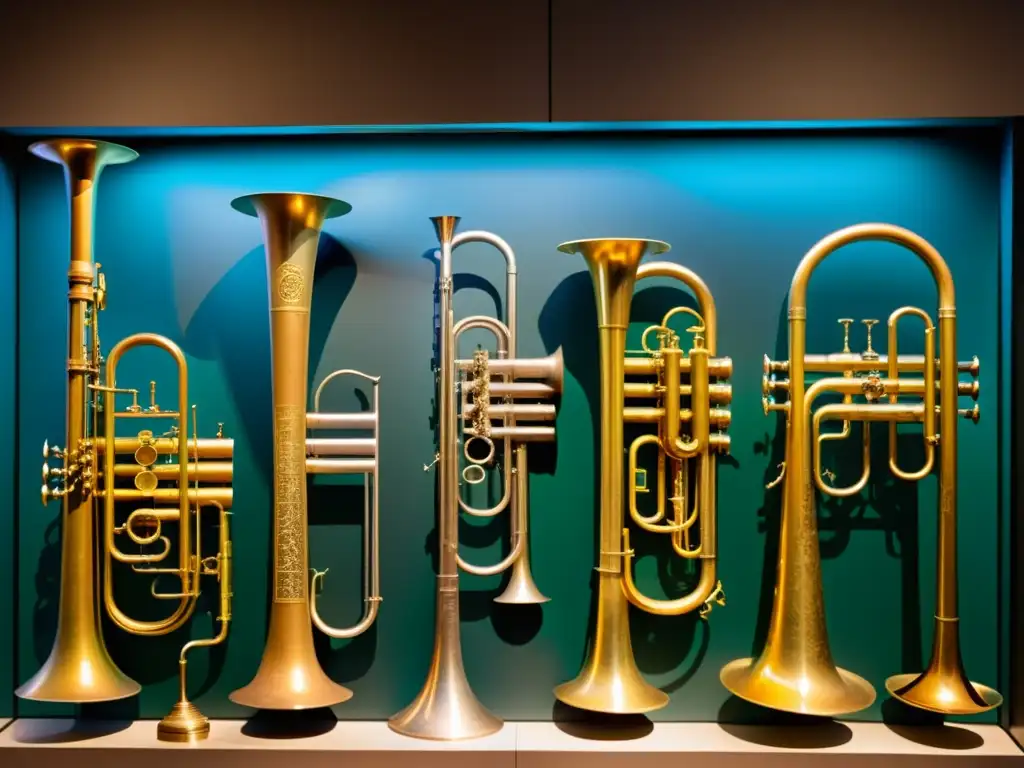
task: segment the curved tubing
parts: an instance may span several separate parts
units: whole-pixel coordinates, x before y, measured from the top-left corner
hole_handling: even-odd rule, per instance
[[[195,639],[184,644],[179,653],[179,702],[187,702],[187,656],[190,651],[199,648],[219,645],[227,638],[231,615],[232,581],[231,561],[232,557],[229,524],[229,514],[219,502],[202,502],[197,509],[197,517],[204,506],[209,505],[218,509],[220,523],[219,532],[219,554],[216,570],[210,572],[204,571],[204,575],[217,575],[219,583],[219,611],[216,618],[219,623],[219,631],[214,637]]]
[[[664,452],[660,450],[660,435],[649,433],[638,436],[631,444],[629,451],[629,477],[633,479],[628,483],[630,517],[641,527],[645,527],[659,522],[664,518],[665,510],[665,457]],[[640,448],[649,444],[656,444],[659,448],[657,455],[656,512],[646,517],[640,512],[637,502],[637,495],[638,491],[635,480],[638,469],[638,453]]]
[[[924,379],[925,383],[923,398],[924,402],[923,439],[925,458],[923,466],[915,472],[908,472],[901,469],[897,462],[897,430],[895,421],[889,425],[889,469],[897,477],[906,481],[920,480],[929,474],[933,469],[936,438],[935,429],[935,372],[934,349],[934,328],[930,316],[921,309],[914,307],[904,307],[892,312],[887,323],[890,360],[888,370],[889,378],[898,377],[898,343],[897,324],[902,317],[912,314],[922,319],[925,325]],[[898,398],[894,395],[890,395],[890,403],[896,403]]]
[[[162,594],[155,592],[155,581],[151,590],[154,596],[180,600],[174,612],[165,619],[153,621],[136,620],[124,613],[117,604],[114,594],[112,564],[115,558],[122,562],[150,562],[145,556],[130,556],[120,552],[115,541],[115,501],[112,485],[104,494],[103,554],[104,602],[108,615],[119,627],[137,635],[154,636],[169,634],[182,626],[190,619],[197,605],[200,558],[196,557],[192,567],[191,520],[191,511],[188,492],[189,440],[178,439],[179,564],[177,569],[154,569],[154,573],[168,573],[177,575],[181,585],[180,593]],[[106,385],[102,388],[104,407],[104,473],[106,478],[114,478],[115,452],[114,448],[116,371],[118,363],[125,352],[140,346],[152,346],[164,350],[174,359],[178,373],[178,417],[180,421],[188,410],[187,365],[181,349],[167,338],[151,333],[140,333],[123,339],[111,349],[107,359]]]
[[[954,448],[941,451],[939,482],[939,559],[946,567],[940,570],[936,615],[941,619],[955,620],[957,616],[955,544],[956,540],[957,425],[958,369],[955,345],[955,289],[949,268],[933,246],[918,235],[901,227],[880,223],[866,223],[840,229],[823,238],[806,253],[795,271],[789,294],[789,353],[790,393],[785,457],[787,478],[784,496],[783,525],[790,534],[781,552],[777,584],[811,582],[820,584],[820,566],[814,505],[810,502],[810,451],[805,400],[826,380],[820,380],[805,391],[807,288],[813,270],[830,254],[848,244],[867,240],[884,241],[903,246],[917,255],[929,268],[938,289],[939,347],[940,438]],[[813,607],[820,594],[818,587],[796,595],[777,587],[766,649],[781,636],[781,618],[793,616],[806,617],[814,626],[805,626],[802,630],[806,636],[826,638],[823,615]],[[795,554],[813,552],[813,560]]]
[[[517,265],[514,253],[508,243],[496,234],[480,230],[468,230],[453,236],[449,252],[453,252],[461,245],[472,242],[489,244],[499,251],[506,261],[506,323],[488,316],[476,316],[464,319],[453,327],[453,346],[449,354],[456,355],[458,335],[472,327],[489,328],[497,339],[499,354],[503,350],[508,358],[516,359],[517,295]],[[503,495],[498,504],[488,509],[476,509],[465,503],[456,484],[452,494],[460,509],[475,517],[493,517],[511,505],[510,524],[512,540],[512,550],[502,561],[491,566],[478,566],[465,561],[456,548],[455,559],[458,568],[472,575],[489,576],[500,574],[512,566],[522,557],[525,550],[526,511],[521,508],[521,501],[514,489],[511,438],[507,435],[504,439],[503,474]],[[518,445],[515,451],[517,472],[525,472],[527,464],[526,445]],[[514,416],[506,418],[506,426],[514,427]]]
[[[322,571],[313,571],[309,594],[309,610],[312,623],[324,634],[334,639],[348,639],[363,634],[376,620],[382,600],[379,585],[379,502],[378,482],[379,454],[379,376],[373,376],[354,369],[339,369],[325,376],[314,393],[314,411],[319,412],[321,394],[326,384],[335,378],[347,375],[357,376],[371,382],[373,386],[373,427],[374,457],[373,472],[364,473],[364,547],[363,557],[364,611],[359,621],[350,627],[335,627],[327,623],[319,613],[317,605],[318,587],[322,587],[323,581],[329,569]],[[372,481],[372,496],[370,488]]]
[[[713,297],[705,282],[691,270],[671,262],[657,261],[639,265],[636,281],[646,278],[663,277],[675,279],[689,287],[697,302],[700,314],[704,321],[704,347],[691,349],[691,400],[693,441],[687,442],[679,439],[679,374],[680,352],[676,350],[665,356],[665,376],[666,382],[664,436],[662,448],[669,456],[686,460],[691,456],[698,456],[697,498],[694,504],[694,514],[698,516],[702,545],[685,556],[699,558],[701,564],[699,581],[691,592],[679,598],[663,600],[653,599],[640,592],[634,581],[631,561],[635,553],[629,547],[629,529],[623,528],[623,547],[624,557],[622,587],[629,602],[646,612],[656,615],[679,615],[700,609],[704,615],[703,608],[718,590],[717,569],[717,524],[715,504],[716,458],[710,454],[708,376],[707,360],[717,351],[717,312]],[[679,530],[688,530],[693,520],[684,522]],[[673,539],[673,550],[682,555],[681,549]]]
[[[693,512],[684,520],[677,519],[674,523],[658,524],[664,517],[665,472],[664,467],[664,453],[659,451],[657,484],[656,488],[657,508],[656,513],[646,517],[639,511],[636,499],[637,490],[634,483],[630,482],[629,495],[630,516],[639,527],[649,532],[658,533],[679,533],[692,527],[697,517],[697,504],[695,500]],[[629,462],[630,476],[634,478],[637,470],[637,454],[640,447],[652,443],[660,445],[660,438],[654,434],[644,434],[633,440],[629,450]],[[696,495],[699,500],[700,494],[699,489]]]

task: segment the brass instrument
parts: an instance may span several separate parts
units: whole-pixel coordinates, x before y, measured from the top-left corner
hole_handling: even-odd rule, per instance
[[[495,575],[512,567],[510,582],[496,602],[528,604],[547,601],[534,584],[529,567],[527,541],[527,442],[555,440],[555,426],[528,422],[554,422],[557,407],[549,401],[561,394],[563,374],[561,350],[541,359],[516,358],[516,290],[517,268],[513,251],[503,239],[489,232],[468,231],[455,235],[458,217],[443,216],[432,219],[440,245],[438,380],[439,447],[431,467],[436,465],[439,485],[439,562],[434,653],[427,679],[416,700],[389,720],[389,726],[398,733],[419,738],[450,740],[480,737],[500,730],[503,722],[479,702],[469,685],[463,665],[459,629],[459,568],[475,575]],[[455,323],[452,306],[452,252],[469,242],[489,243],[506,259],[506,323],[494,317],[472,316]],[[472,566],[458,552],[458,510],[488,518],[510,508],[511,553],[498,564],[488,567]],[[485,466],[496,462],[496,441],[501,441],[502,500],[490,509],[480,510],[466,504],[460,492],[459,421],[462,425],[462,453],[467,463],[460,476],[467,485],[484,480]],[[458,338],[473,327],[490,330],[497,339],[497,357],[493,359],[485,349],[476,349],[472,358],[458,359]],[[480,443],[483,454],[474,453],[470,447]]]
[[[365,632],[376,620],[381,599],[379,591],[378,480],[379,378],[351,369],[336,370],[323,379],[314,393],[314,411],[307,412],[308,353],[314,270],[321,229],[325,220],[349,213],[350,204],[318,195],[290,193],[264,193],[239,197],[231,202],[236,211],[260,218],[266,254],[271,326],[272,390],[274,417],[274,488],[272,597],[268,634],[260,666],[252,682],[228,696],[235,703],[259,709],[297,710],[330,706],[348,700],[353,692],[329,679],[318,662],[313,644],[312,625],[334,639],[352,638]],[[308,572],[307,476],[318,474],[362,474],[364,481],[364,612],[358,624],[338,629],[329,625],[318,614],[316,596],[327,571],[313,571],[311,585]],[[373,411],[334,414],[320,411],[321,392],[328,383],[344,375],[368,380],[373,385]],[[308,437],[307,433],[326,430],[370,432],[370,437]]]
[[[870,223],[843,228],[823,238],[806,253],[794,274],[789,295],[789,361],[764,360],[764,412],[783,411],[787,419],[785,458],[780,476],[767,487],[783,482],[783,511],[778,570],[768,637],[759,659],[736,659],[721,670],[721,682],[736,696],[773,709],[826,716],[855,712],[871,705],[876,695],[869,682],[834,664],[826,632],[814,487],[824,495],[849,496],[860,492],[870,478],[870,423],[883,421],[889,425],[889,469],[899,480],[916,481],[933,472],[938,448],[938,584],[933,651],[925,673],[890,676],[885,685],[890,694],[909,705],[939,713],[964,715],[984,712],[1001,704],[1001,696],[993,689],[968,681],[961,661],[958,630],[956,555],[957,509],[957,423],[960,416],[976,422],[979,408],[957,409],[960,395],[978,396],[978,381],[960,382],[961,372],[977,378],[979,361],[957,362],[954,283],[948,266],[933,246],[915,233],[893,225]],[[825,355],[806,353],[806,287],[815,268],[830,254],[848,244],[863,241],[888,241],[914,252],[930,269],[938,290],[938,335],[929,314],[915,307],[901,307],[888,317],[888,355],[881,355],[872,348],[870,331],[876,320],[863,320],[867,328],[867,350],[860,354],[849,351],[849,318],[839,320],[845,330],[843,352]],[[821,443],[849,436],[851,422],[862,422],[863,468],[859,481],[845,487],[832,485],[833,474],[821,467]],[[925,462],[919,469],[904,469],[897,460],[897,423],[921,423]],[[898,355],[897,324],[908,316],[923,321],[924,355]],[[823,394],[841,395],[843,401],[822,405],[811,415],[816,399]],[[841,421],[841,432],[822,432],[825,421]],[[788,402],[776,403],[774,394],[788,391]],[[820,374],[812,384],[807,374]]]
[[[628,620],[628,603],[655,615],[679,615],[697,610],[705,619],[715,604],[726,604],[717,574],[716,454],[729,452],[729,437],[722,432],[729,425],[729,412],[720,406],[731,401],[731,386],[723,382],[731,375],[731,359],[716,357],[717,320],[714,301],[705,283],[693,271],[669,262],[640,263],[645,253],[658,254],[670,250],[666,242],[638,239],[592,239],[563,243],[558,250],[583,256],[592,275],[598,314],[601,406],[600,529],[596,628],[586,661],[578,677],[555,688],[555,698],[576,708],[614,714],[642,713],[666,706],[669,696],[643,679],[633,657]],[[699,579],[691,592],[675,599],[657,600],[639,593],[632,575],[629,529],[623,526],[624,507],[628,505],[633,522],[644,531],[670,535],[674,554],[699,563]],[[627,357],[625,343],[635,282],[648,277],[670,277],[691,288],[700,311],[681,306],[670,310],[658,325],[647,328],[642,337],[643,356]],[[645,516],[638,507],[638,493],[649,492],[645,471],[638,467],[638,450],[648,444],[657,449],[656,512]],[[630,445],[628,499],[623,499],[623,423],[656,424],[658,433],[641,435]],[[685,354],[680,348],[678,334],[667,326],[673,315],[690,315],[693,345]],[[655,405],[624,405],[624,401],[653,398]],[[625,382],[625,376],[656,377],[654,382]],[[668,493],[674,511],[670,520],[666,520],[664,501]],[[666,457],[671,468],[672,488],[666,484]],[[647,342],[651,333],[657,338],[657,348]]]
[[[120,629],[136,635],[166,635],[184,626],[195,613],[202,576],[213,576],[219,583],[218,635],[184,644],[179,657],[180,699],[158,726],[158,739],[187,742],[207,737],[211,725],[186,696],[186,656],[192,648],[218,645],[226,638],[231,617],[231,544],[228,518],[232,500],[233,440],[222,437],[222,424],[213,440],[198,438],[196,406],[189,407],[187,365],[181,349],[167,338],[150,333],[134,334],[117,343],[103,359],[97,322],[106,302],[106,280],[93,259],[93,231],[96,184],[104,166],[130,162],[138,156],[132,149],[102,141],[59,139],[32,144],[30,152],[63,167],[70,198],[71,257],[69,270],[66,440],[64,449],[44,443],[43,458],[62,460],[63,467],[43,466],[42,502],[60,498],[62,509],[61,583],[57,635],[48,660],[16,693],[23,699],[75,703],[115,700],[135,695],[141,686],[116,667],[104,645],[97,592],[100,588],[106,616]],[[118,385],[117,370],[125,353],[141,347],[159,348],[174,362],[177,372],[177,403],[173,410],[163,411],[156,401],[156,382],[149,382],[149,406],[139,405],[139,390]],[[152,597],[173,603],[173,610],[164,620],[134,620],[117,603],[114,592],[114,560],[153,577]],[[202,556],[201,522],[205,511],[214,511],[220,524],[217,555]],[[164,434],[136,428],[134,437],[116,436],[117,423],[151,424],[162,419],[172,423]],[[177,563],[171,561],[172,545],[164,524],[177,526]],[[118,523],[117,503],[131,504],[135,509]],[[99,530],[102,577],[97,577],[95,532]],[[126,553],[119,544],[128,538],[140,553]],[[130,397],[130,404],[119,411],[116,397]],[[159,577],[166,577],[174,586],[158,590]]]

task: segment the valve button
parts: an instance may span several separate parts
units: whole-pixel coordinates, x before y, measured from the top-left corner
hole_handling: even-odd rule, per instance
[[[144,494],[150,495],[156,490],[158,483],[158,479],[153,471],[145,470],[136,475],[134,481],[135,487]]]

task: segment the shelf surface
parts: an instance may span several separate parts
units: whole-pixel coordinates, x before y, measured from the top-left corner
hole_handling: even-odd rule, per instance
[[[171,744],[156,741],[156,721],[84,723],[66,719],[19,719],[0,731],[0,764],[7,768],[64,768],[73,749],[76,768],[129,768],[144,759],[148,768],[181,768],[179,749],[189,750],[189,768],[222,768],[237,765],[246,768],[280,768],[282,752],[288,752],[293,768],[335,768],[340,761],[348,768],[379,768],[414,765],[418,768],[458,768],[485,765],[489,768],[659,768],[679,765],[753,768],[839,766],[883,766],[898,756],[901,768],[953,763],[966,766],[1024,766],[1024,753],[1011,736],[997,726],[950,725],[934,727],[903,727],[872,723],[826,721],[822,725],[781,727],[724,725],[713,723],[654,723],[644,720],[625,726],[570,723],[507,723],[499,733],[473,741],[443,742],[412,739],[393,733],[384,722],[331,721],[296,732],[276,721],[214,721],[210,738],[195,745]]]

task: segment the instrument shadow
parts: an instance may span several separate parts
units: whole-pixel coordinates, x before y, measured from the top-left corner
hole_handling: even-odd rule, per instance
[[[272,740],[276,740],[308,738],[328,733],[336,727],[338,719],[329,707],[294,711],[261,709],[242,726],[241,733],[249,737]]]
[[[757,512],[757,532],[765,537],[759,599],[754,634],[749,653],[756,657],[766,643],[773,608],[780,540],[782,509],[782,484],[778,483],[768,488],[779,476],[781,467],[785,457],[785,415],[778,411],[772,419],[774,430],[771,436],[765,433],[764,442],[754,442],[754,455],[766,455],[766,464],[762,480],[764,491],[761,505]],[[778,315],[776,336],[772,359],[784,359],[788,354],[788,299],[783,299]]]
[[[591,432],[591,459],[580,465],[592,473],[590,479],[592,497],[590,509],[571,509],[567,529],[583,531],[583,527],[574,525],[576,521],[590,520],[591,536],[589,542],[577,539],[576,545],[582,547],[586,544],[594,555],[592,567],[597,565],[597,543],[600,532],[600,496],[598,492],[597,468],[601,465],[599,368],[597,311],[594,296],[593,282],[588,271],[584,270],[568,276],[554,288],[539,315],[538,328],[545,351],[550,353],[561,347],[563,352],[564,370],[571,375],[583,393],[589,409]],[[583,634],[579,657],[580,666],[587,660],[596,619],[598,594],[596,572],[592,570],[589,582],[590,597],[587,621],[582,628]],[[556,702],[555,709],[563,707],[568,711],[576,711],[566,705]]]
[[[854,733],[848,726],[833,719],[771,710],[743,700],[731,695],[719,710],[719,727],[728,734],[743,741],[760,746],[784,749],[825,749],[838,747],[851,741]]]
[[[593,712],[574,708],[557,700],[552,708],[552,720],[556,728],[568,735],[588,741],[628,741],[640,739],[648,735],[653,731],[654,723],[643,714],[625,714],[619,715]]]
[[[15,743],[40,745],[49,744],[64,744],[88,741],[121,732],[126,730],[134,723],[133,719],[102,720],[76,719],[70,720],[56,719],[18,720],[11,726]]]
[[[913,743],[931,748],[954,751],[965,751],[980,748],[986,742],[983,736],[966,728],[944,722],[944,715],[914,709],[894,698],[888,698],[882,705],[883,723],[889,730]],[[896,718],[901,722],[890,722],[890,718]]]
[[[222,374],[226,381],[226,393],[235,409],[236,418],[232,425],[238,446],[253,446],[250,455],[260,483],[269,488],[273,474],[272,447],[272,422],[264,416],[272,409],[270,387],[253,386],[253,381],[268,381],[271,373],[270,348],[270,334],[265,307],[252,300],[253,290],[266,291],[266,267],[263,247],[258,247],[249,251],[234,264],[202,300],[184,331],[183,348],[189,355],[209,360],[220,360]],[[245,509],[246,484],[240,484],[235,490],[238,509]]]

